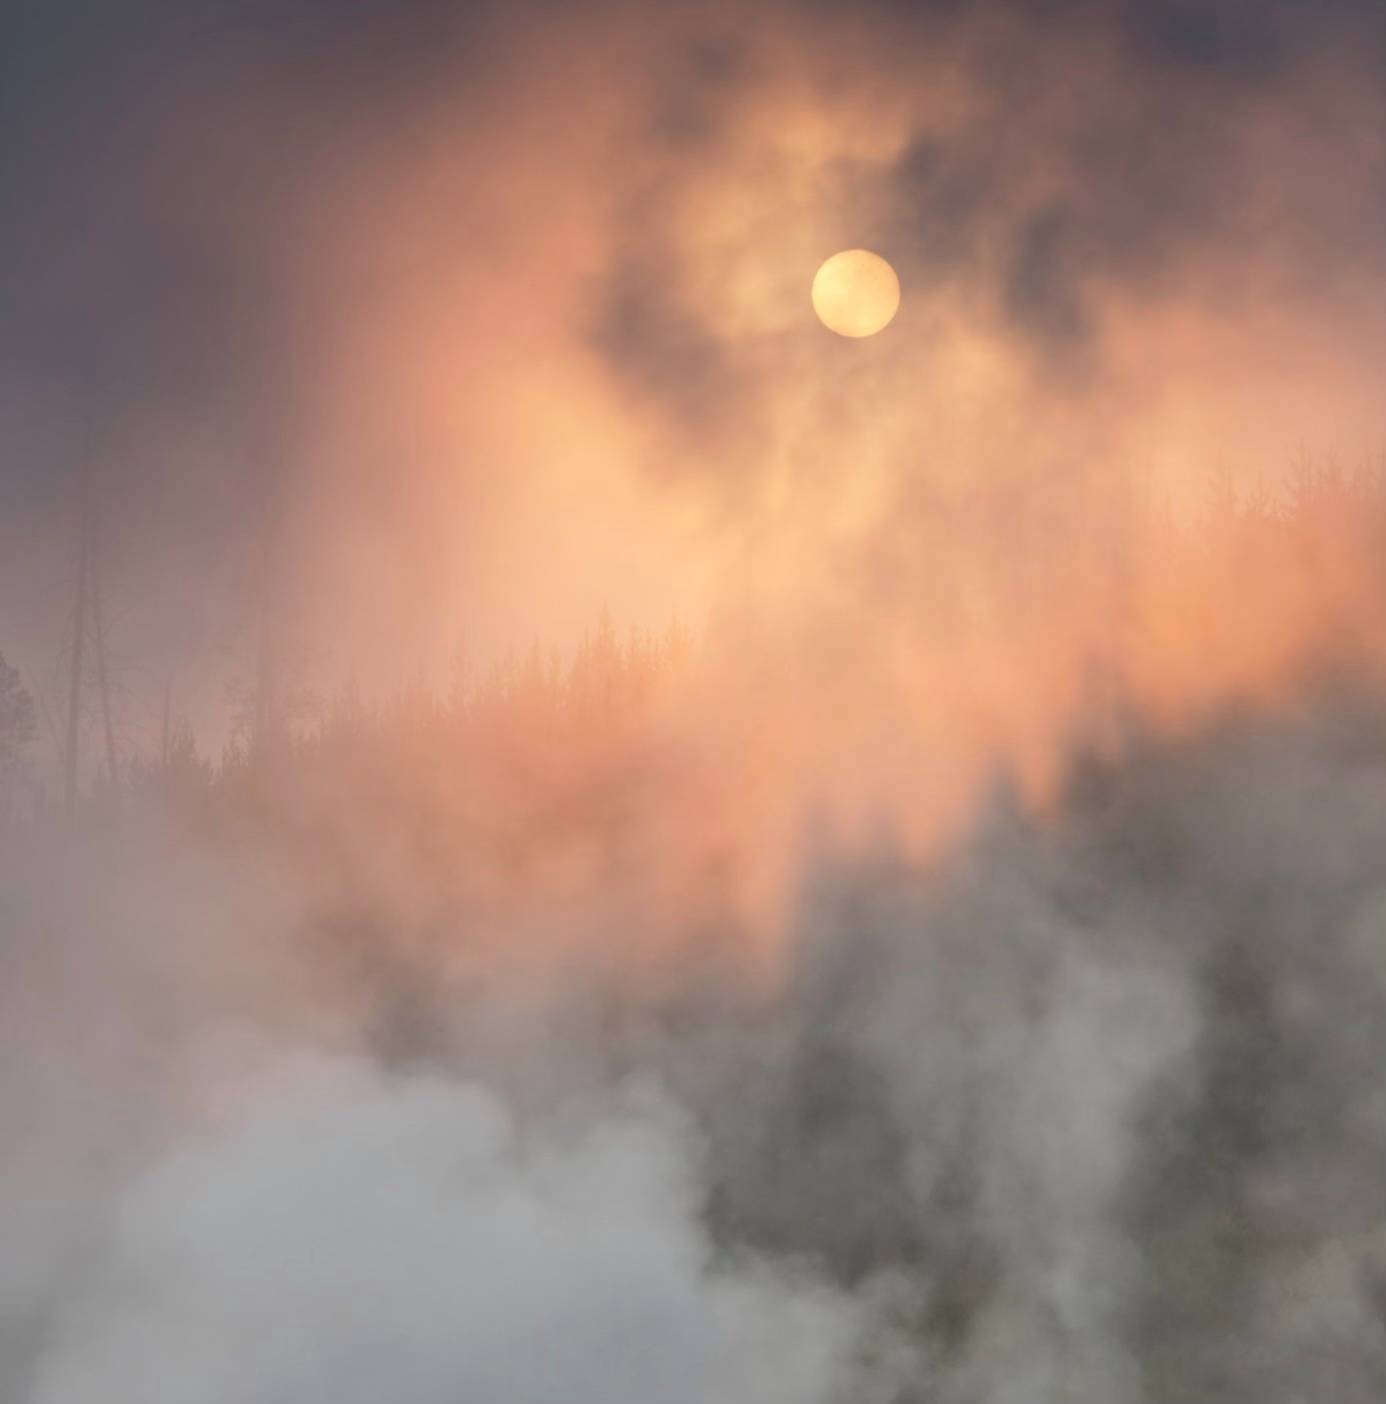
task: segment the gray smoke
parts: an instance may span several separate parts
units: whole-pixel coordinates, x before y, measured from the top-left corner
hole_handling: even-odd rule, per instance
[[[1233,719],[1180,744],[1132,740],[1120,761],[1079,756],[1051,812],[1028,814],[1001,784],[969,843],[925,870],[881,842],[869,860],[809,845],[784,987],[772,997],[693,960],[673,990],[656,995],[574,970],[453,982],[431,962],[401,954],[367,967],[325,954],[313,909],[285,872],[184,850],[172,873],[167,833],[90,842],[56,869],[14,852],[3,885],[5,1076],[0,1360],[4,1397],[25,1404],[176,1401],[557,1401],[1102,1401],[1377,1399],[1386,1380],[1386,1106],[1378,1087],[1386,1043],[1386,750],[1380,710],[1329,699],[1288,720]]]
[[[1190,745],[1139,748],[1120,764],[1079,761],[1058,814],[1038,823],[1022,819],[1003,795],[971,848],[936,874],[883,869],[821,876],[805,903],[805,954],[779,1018],[755,1031],[748,1058],[706,1102],[713,1138],[710,1220],[720,1237],[776,1252],[809,1252],[841,1286],[876,1304],[871,1332],[888,1378],[866,1364],[855,1395],[896,1400],[1272,1400],[1379,1398],[1386,1376],[1383,1106],[1376,1073],[1386,1052],[1386,881],[1379,858],[1386,835],[1386,758],[1379,718],[1332,708],[1288,725],[1230,724]]]

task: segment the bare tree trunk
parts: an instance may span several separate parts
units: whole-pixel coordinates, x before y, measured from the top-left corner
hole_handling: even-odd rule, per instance
[[[164,693],[162,715],[160,754],[160,763],[161,773],[166,775],[170,764],[171,738],[170,732],[171,720],[171,707],[172,675],[166,679]]]
[[[90,500],[89,487],[84,477],[81,488],[79,528],[79,550],[76,600],[73,619],[73,638],[64,760],[64,806],[67,819],[72,821],[76,809],[80,732],[80,713],[84,658],[85,629],[90,549]]]
[[[280,723],[278,662],[279,656],[276,622],[273,617],[271,603],[266,599],[261,617],[256,674],[254,726],[252,748],[257,759],[263,761],[276,749],[279,738]]]
[[[108,778],[114,792],[118,782],[118,771],[110,702],[107,664],[100,598],[99,577],[94,570],[90,591],[95,640],[97,675],[105,738]]]

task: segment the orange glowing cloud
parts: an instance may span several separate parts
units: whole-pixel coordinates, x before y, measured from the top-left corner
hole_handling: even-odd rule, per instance
[[[1379,522],[1340,513],[1277,524],[1280,477],[1300,441],[1359,455],[1379,430],[1372,366],[1386,349],[1380,294],[1346,273],[1329,288],[1303,278],[1312,231],[1244,243],[1294,200],[1281,160],[1284,110],[1270,98],[1212,114],[1193,82],[1163,132],[1148,129],[1162,94],[1097,39],[1046,36],[1002,18],[944,33],[927,52],[857,18],[728,26],[714,7],[685,9],[676,23],[627,26],[610,17],[563,18],[500,57],[486,81],[417,104],[389,140],[330,171],[314,189],[320,233],[296,251],[303,296],[318,318],[293,519],[302,574],[344,667],[389,686],[415,666],[438,671],[463,632],[490,648],[571,645],[606,605],[620,621],[661,629],[676,614],[709,636],[696,675],[659,704],[654,733],[673,767],[650,829],[667,835],[645,868],[655,903],[686,909],[714,868],[747,910],[777,910],[807,814],[827,814],[846,836],[892,832],[926,852],[959,831],[1002,772],[1042,805],[1081,739],[1116,745],[1126,724],[1190,727],[1235,704],[1283,705],[1329,642],[1379,667]],[[878,247],[910,285],[889,335],[852,343],[821,335],[807,296],[815,270],[836,248]],[[1270,485],[1264,511],[1202,528],[1220,460],[1245,500]],[[1336,158],[1301,131],[1296,168]],[[1045,84],[1061,66],[1084,83]],[[1128,156],[1146,184],[1127,188]],[[1180,173],[1194,151],[1209,168]]]

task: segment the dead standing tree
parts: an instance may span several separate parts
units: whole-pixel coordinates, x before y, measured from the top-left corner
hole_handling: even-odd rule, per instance
[[[110,697],[109,674],[96,559],[96,520],[89,478],[84,473],[79,491],[78,564],[73,622],[63,766],[65,814],[70,821],[74,818],[77,804],[81,734],[81,715],[87,663],[86,650],[88,617],[92,626],[98,694],[104,732],[108,778],[114,791],[119,779]]]

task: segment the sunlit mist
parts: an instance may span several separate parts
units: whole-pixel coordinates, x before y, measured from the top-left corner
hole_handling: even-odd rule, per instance
[[[0,1400],[7,1404],[1039,1404],[1376,1404],[1386,1396],[1386,1114],[1386,415],[1386,14],[1378,0],[890,0],[667,3],[51,0],[6,26],[0,115],[0,855]]]

